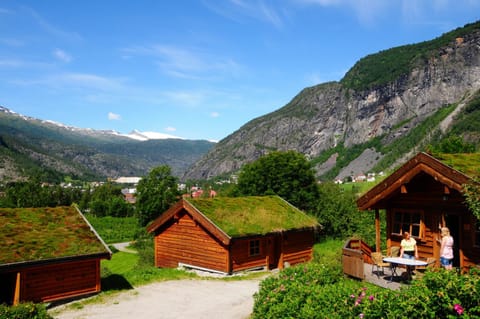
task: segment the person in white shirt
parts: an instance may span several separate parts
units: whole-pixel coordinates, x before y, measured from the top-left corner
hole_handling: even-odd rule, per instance
[[[400,253],[400,257],[404,258],[413,259],[418,258],[418,252],[416,242],[416,240],[410,236],[409,232],[404,232],[403,234],[403,238],[400,245],[401,246]]]

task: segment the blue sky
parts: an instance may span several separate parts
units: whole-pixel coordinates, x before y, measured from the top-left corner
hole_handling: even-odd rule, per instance
[[[305,87],[339,79],[363,56],[396,46],[432,39],[448,31],[480,19],[480,0],[299,0],[270,1],[266,0],[187,0],[168,1],[84,0],[80,1],[46,0],[39,1],[1,0],[0,5],[0,105],[22,114],[84,128],[110,129],[125,133],[135,130],[158,132],[191,139],[220,140],[237,130],[248,121],[282,107]]]

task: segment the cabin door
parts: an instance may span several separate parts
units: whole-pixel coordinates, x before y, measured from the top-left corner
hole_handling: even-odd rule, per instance
[[[458,215],[452,214],[446,214],[445,216],[446,226],[450,229],[450,233],[454,240],[454,245],[453,250],[454,256],[453,263],[453,267],[460,267],[460,250],[461,246],[460,237],[460,219]]]
[[[17,273],[14,272],[10,273],[0,273],[0,304],[4,303],[8,305],[14,304],[13,303],[14,296],[15,292],[16,278],[16,274]]]
[[[279,236],[273,236],[269,238],[268,238],[267,242],[268,248],[268,253],[269,259],[268,257],[269,263],[268,268],[270,269],[274,269],[278,268],[279,259],[280,259],[281,240]]]

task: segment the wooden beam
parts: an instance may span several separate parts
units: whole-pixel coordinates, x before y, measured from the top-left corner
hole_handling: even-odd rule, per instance
[[[444,185],[444,193],[445,195],[449,195],[450,194],[450,190],[448,186]]]
[[[14,296],[13,301],[13,305],[18,305],[20,302],[20,291],[21,277],[21,273],[19,272],[17,272],[15,288]]]
[[[376,242],[376,251],[379,252],[381,251],[381,243],[380,224],[380,220],[379,209],[376,208],[375,211],[375,224]]]
[[[404,183],[403,185],[402,183],[401,188],[401,193],[403,194],[407,194],[407,189]]]

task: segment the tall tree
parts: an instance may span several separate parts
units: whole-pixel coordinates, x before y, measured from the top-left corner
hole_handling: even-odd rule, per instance
[[[251,163],[244,166],[239,176],[237,188],[240,195],[268,195],[275,194],[283,198],[299,208],[308,211],[312,210],[318,197],[318,190],[315,178],[314,171],[304,155],[294,151],[290,151],[282,152],[276,151],[268,154]]]
[[[177,185],[177,179],[171,175],[171,170],[169,166],[164,165],[152,169],[148,175],[141,179],[137,187],[136,198],[136,207],[140,225],[145,226],[152,220],[168,209],[171,205],[177,201],[180,194]]]

